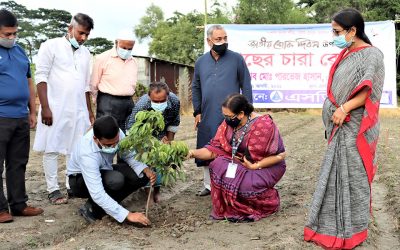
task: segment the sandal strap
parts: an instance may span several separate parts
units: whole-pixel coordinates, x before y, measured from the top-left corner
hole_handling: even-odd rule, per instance
[[[51,192],[53,193],[48,194],[48,197],[50,201],[57,201],[59,199],[65,198],[60,191],[61,190],[57,190],[55,191]]]

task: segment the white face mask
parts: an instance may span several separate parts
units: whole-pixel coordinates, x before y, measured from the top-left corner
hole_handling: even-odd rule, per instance
[[[15,45],[16,39],[16,38],[9,39],[7,38],[0,38],[0,46],[5,47],[3,48],[8,48],[8,49],[13,47]]]

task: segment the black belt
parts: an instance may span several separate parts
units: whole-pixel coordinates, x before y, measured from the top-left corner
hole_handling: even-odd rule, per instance
[[[67,176],[70,178],[74,177],[75,178],[79,176],[83,176],[82,175],[81,173],[74,173],[76,174],[71,174]]]
[[[99,91],[98,92],[98,96],[104,95],[102,96],[107,96],[119,99],[130,99],[133,97],[131,96],[119,96],[113,95]]]

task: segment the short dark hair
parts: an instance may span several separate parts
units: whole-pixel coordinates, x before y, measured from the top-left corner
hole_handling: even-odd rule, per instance
[[[254,110],[254,109],[253,105],[249,102],[245,96],[240,94],[233,94],[229,96],[228,96],[223,103],[222,106],[229,109],[232,113],[237,114],[238,114],[242,111],[243,111],[245,115],[250,115]]]
[[[165,90],[168,96],[170,90],[167,84],[163,82],[154,82],[149,85],[149,90],[148,94],[150,97],[151,92],[156,91],[156,93],[158,93],[162,91],[163,90]]]
[[[352,27],[354,26],[356,29],[356,36],[362,40],[366,43],[372,45],[372,44],[368,37],[365,33],[365,25],[364,20],[361,14],[358,10],[351,8],[346,8],[336,13],[332,18],[332,20],[339,24],[343,29],[348,30]]]
[[[116,137],[119,132],[119,127],[117,121],[114,117],[107,115],[96,119],[94,123],[93,128],[94,136],[99,139],[112,139]]]
[[[94,23],[92,18],[85,14],[81,13],[77,13],[72,19],[71,24],[74,25],[74,21],[78,24],[90,30],[92,30],[94,27]]]
[[[5,27],[14,27],[18,26],[18,22],[16,17],[12,12],[5,9],[1,9],[0,12],[0,28]]]

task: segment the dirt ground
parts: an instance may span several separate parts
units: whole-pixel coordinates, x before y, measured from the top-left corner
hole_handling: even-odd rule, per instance
[[[294,113],[283,112],[271,113],[282,133],[288,155],[286,174],[277,186],[281,199],[281,207],[279,212],[258,222],[252,223],[232,223],[225,221],[217,221],[208,220],[212,202],[209,197],[196,197],[195,193],[202,187],[202,170],[196,168],[193,161],[185,162],[185,169],[188,178],[186,182],[181,182],[172,188],[163,188],[161,204],[153,206],[149,214],[153,226],[146,228],[137,227],[126,223],[120,224],[108,216],[92,225],[88,225],[77,213],[78,207],[85,201],[81,199],[71,199],[67,205],[53,206],[48,203],[43,171],[41,154],[31,152],[26,177],[27,190],[31,205],[44,207],[45,213],[41,216],[29,218],[16,217],[14,223],[0,224],[0,249],[29,249],[33,248],[46,249],[318,249],[314,244],[303,242],[303,229],[326,144],[319,110]],[[381,112],[381,136],[378,148],[379,160],[379,169],[373,185],[373,214],[371,218],[369,239],[356,249],[400,249],[399,233],[400,209],[400,173],[399,169],[400,157],[400,110]],[[192,149],[196,141],[193,125],[193,117],[183,116],[181,129],[177,135],[177,140],[185,140]],[[124,201],[123,205],[133,211],[144,211],[146,200],[144,191],[138,191]],[[62,187],[64,187],[64,171],[60,171],[59,178]],[[59,161],[65,170],[64,159]],[[34,134],[32,130],[32,142]]]

